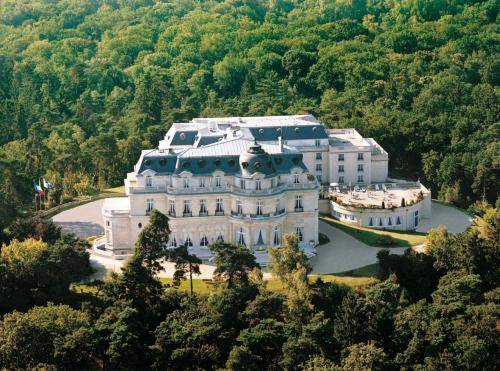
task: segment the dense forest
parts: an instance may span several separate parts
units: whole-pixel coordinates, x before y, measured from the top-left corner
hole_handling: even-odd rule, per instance
[[[390,167],[393,175],[421,180],[431,188],[435,197],[465,207],[483,198],[494,205],[498,197],[500,143],[498,91],[500,65],[497,16],[498,0],[481,1],[467,0],[266,0],[164,0],[3,0],[0,5],[0,221],[13,219],[16,211],[32,204],[33,180],[44,177],[56,186],[49,199],[52,205],[120,183],[142,149],[155,146],[172,122],[189,120],[196,116],[265,115],[312,113],[330,127],[356,127],[365,136],[375,137],[390,153]]]
[[[214,284],[207,294],[178,289],[179,283],[198,271],[200,261],[182,246],[172,250],[163,250],[164,243],[169,237],[168,218],[155,210],[148,225],[140,233],[134,255],[117,274],[85,286],[72,284],[86,278],[92,272],[84,242],[64,234],[53,223],[33,218],[18,219],[10,228],[9,241],[0,248],[0,369],[13,370],[279,370],[344,371],[361,370],[498,370],[500,366],[500,338],[497,330],[500,313],[500,256],[498,242],[500,238],[500,212],[485,205],[470,230],[454,235],[441,228],[429,233],[427,255],[409,249],[404,255],[391,255],[387,249],[379,253],[379,281],[356,288],[308,276],[311,268],[294,235],[286,235],[280,249],[272,249],[270,271],[281,281],[282,289],[269,289],[251,251],[219,241],[210,247],[215,255]],[[162,267],[157,262],[160,258],[175,262],[174,281],[166,284],[156,277]]]

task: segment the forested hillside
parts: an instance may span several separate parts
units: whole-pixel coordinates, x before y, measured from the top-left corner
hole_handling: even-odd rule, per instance
[[[354,0],[350,1],[298,0],[157,1],[149,0],[5,0],[0,3],[0,198],[3,219],[20,204],[29,203],[32,196],[32,180],[43,176],[56,185],[53,203],[106,186],[119,185],[143,148],[154,147],[172,122],[203,116],[296,114],[309,111],[331,127],[356,127],[363,135],[375,137],[390,153],[392,173],[424,181],[442,199],[464,206],[484,197],[493,205],[497,198],[500,145],[498,90],[500,67],[497,16],[499,1],[445,0]]]

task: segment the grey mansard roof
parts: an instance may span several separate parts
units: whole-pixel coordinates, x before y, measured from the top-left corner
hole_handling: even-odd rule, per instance
[[[307,170],[302,161],[302,154],[298,151],[289,147],[269,144],[256,144],[252,141],[245,139],[238,138],[234,139],[224,140],[215,143],[199,147],[189,148],[177,154],[167,151],[157,150],[143,151],[135,169],[139,175],[149,169],[157,173],[166,175],[179,174],[186,171],[196,175],[207,175],[219,170],[228,175],[239,175],[245,177],[258,172],[268,176],[279,174],[289,173],[292,168],[296,167]]]

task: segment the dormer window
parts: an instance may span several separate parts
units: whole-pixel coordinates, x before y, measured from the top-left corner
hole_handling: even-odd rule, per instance
[[[183,186],[185,189],[189,188],[189,180],[188,178],[184,178],[183,181]]]
[[[257,180],[255,181],[256,185],[256,190],[260,190],[262,189],[261,180]]]
[[[320,147],[321,143],[322,142],[318,139],[315,140],[315,145],[316,147]]]
[[[152,187],[152,177],[150,176],[146,176],[146,182],[145,180],[146,187]]]
[[[241,179],[240,180],[240,187],[241,189],[245,189],[246,188],[246,184],[245,180]]]
[[[205,188],[205,178],[200,178],[199,181],[199,187],[201,188]]]
[[[300,174],[293,174],[293,183],[295,184],[299,184],[300,182]]]

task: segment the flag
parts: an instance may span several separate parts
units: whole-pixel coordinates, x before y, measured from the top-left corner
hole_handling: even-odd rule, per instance
[[[33,180],[34,185],[34,189],[36,194],[43,196],[44,194],[43,190],[39,184],[35,184],[37,183],[34,181]]]
[[[53,185],[49,182],[44,179],[46,178],[43,178],[43,187],[48,190],[52,189],[53,187]]]

